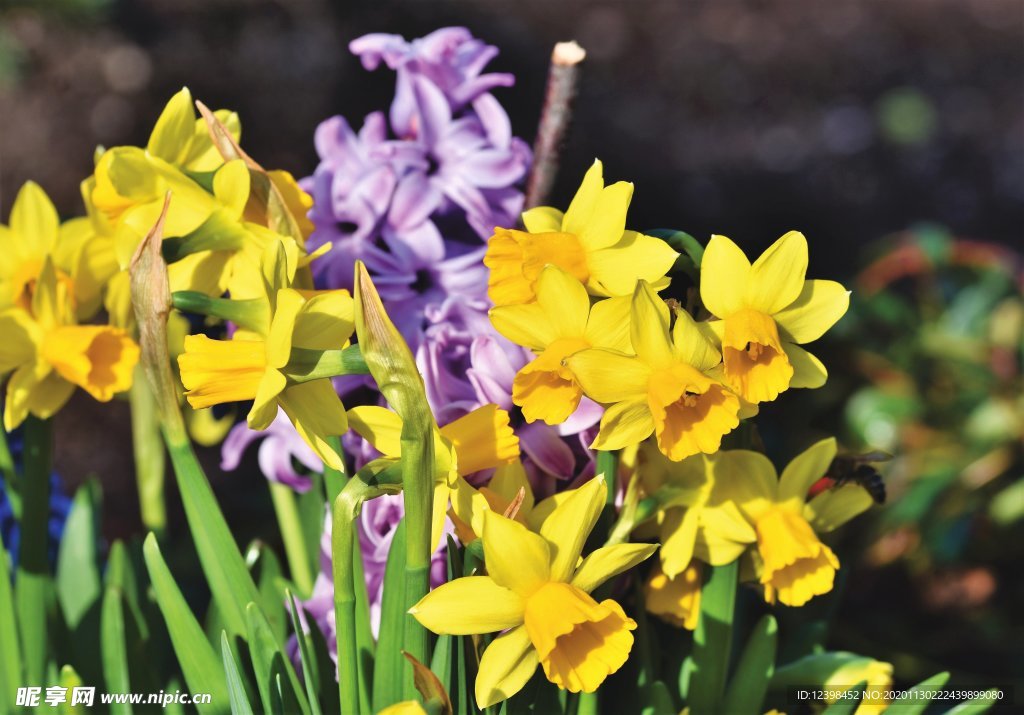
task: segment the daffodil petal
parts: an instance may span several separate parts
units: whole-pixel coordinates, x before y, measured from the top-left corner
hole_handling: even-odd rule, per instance
[[[753,520],[775,502],[778,486],[778,480],[775,468],[771,462],[765,455],[747,450],[731,450],[718,453],[712,461],[714,485],[709,503],[715,506],[727,501],[733,501],[749,519]]]
[[[651,372],[650,367],[637,357],[603,349],[587,349],[572,355],[566,360],[569,368],[587,396],[597,402],[610,403],[639,398],[647,394]]]
[[[633,184],[621,181],[604,188],[596,205],[588,221],[578,235],[581,243],[590,250],[596,250],[614,245],[621,238],[625,229],[626,217],[633,190]]]
[[[586,289],[576,278],[554,265],[548,265],[542,269],[536,285],[537,301],[548,317],[559,337],[581,337],[585,332],[590,309],[590,301]]]
[[[319,350],[335,350],[343,348],[354,332],[354,304],[350,294],[345,290],[332,290],[319,293],[308,299],[302,306],[296,317],[291,343],[296,347]]]
[[[581,184],[564,215],[562,223],[562,231],[578,235],[585,229],[586,225],[596,208],[604,187],[603,176],[603,167],[601,161],[596,159],[586,173]]]
[[[440,434],[453,444],[457,457],[459,474],[465,475],[511,462],[519,456],[519,442],[510,425],[508,413],[493,403],[478,408],[440,429]]]
[[[595,525],[605,503],[607,495],[607,487],[605,479],[613,479],[615,475],[599,476],[590,480],[571,493],[569,497],[553,511],[540,527],[540,534],[551,547],[551,581],[568,582],[578,561],[586,540]]]
[[[0,344],[0,375],[4,375],[33,360],[36,352],[36,343],[39,339],[38,328],[27,313],[20,309],[9,309],[0,314],[0,335],[4,336]]]
[[[655,426],[646,397],[614,403],[607,408],[602,418],[599,434],[591,445],[591,449],[610,450],[620,449],[640,443],[654,431]]]
[[[827,380],[827,370],[818,358],[806,350],[792,343],[783,342],[783,348],[790,363],[793,368],[793,375],[790,381],[790,388],[818,388],[824,385]]]
[[[268,365],[277,368],[283,367],[290,361],[292,342],[296,320],[305,300],[298,291],[291,289],[281,289],[277,295],[277,302],[266,343],[266,355]]]
[[[811,524],[814,530],[819,533],[829,533],[870,508],[875,502],[866,489],[856,484],[846,484],[837,488],[826,490],[813,498],[804,506],[803,515]]]
[[[800,344],[810,342],[819,338],[848,311],[850,292],[837,282],[825,280],[806,280],[801,292],[795,301],[773,316],[780,329],[784,339]]]
[[[347,415],[348,423],[354,431],[366,440],[377,450],[386,456],[396,458],[401,457],[401,447],[400,438],[403,425],[402,420],[397,414],[383,407],[375,406],[359,406],[348,410]]]
[[[808,259],[807,242],[802,233],[790,231],[775,242],[757,259],[751,267],[744,294],[745,302],[748,307],[771,315],[784,309],[795,301],[800,294],[805,281]]]
[[[818,442],[794,458],[784,469],[779,482],[778,499],[781,502],[791,499],[801,505],[805,500],[809,489],[815,482],[825,475],[837,451],[836,438],[828,438]]]
[[[250,429],[258,431],[267,429],[276,417],[278,413],[277,397],[285,388],[287,384],[287,378],[280,372],[274,369],[268,369],[264,373],[259,383],[252,407],[247,417],[247,424]]]
[[[219,202],[225,207],[232,217],[241,217],[249,197],[251,181],[249,170],[242,159],[236,159],[226,163],[218,169],[214,177],[213,184],[214,193]]]
[[[485,513],[483,532],[485,561],[488,572],[495,583],[511,590],[523,597],[527,597],[550,579],[551,573],[549,544],[546,539],[528,530],[525,526],[489,510]]]
[[[631,337],[632,345],[638,356],[651,366],[655,368],[672,362],[672,348],[669,338],[669,310],[667,305],[645,281],[639,281],[636,287],[631,304]]]
[[[609,579],[632,568],[650,557],[658,548],[657,544],[626,543],[598,548],[589,554],[582,562],[571,579],[571,585],[589,593]]]
[[[522,217],[523,223],[527,231],[531,233],[539,233],[558,232],[562,231],[563,212],[554,208],[541,206],[526,211],[522,213]]]
[[[279,402],[300,435],[324,463],[336,470],[344,471],[344,465],[340,454],[327,437],[344,435],[348,428],[345,410],[329,379],[289,386],[278,397]]]
[[[729,238],[719,235],[713,235],[704,252],[701,262],[700,294],[704,305],[715,317],[724,318],[744,307],[743,298],[744,288],[748,281],[751,265],[742,250]]]
[[[666,516],[661,529],[663,546],[660,553],[662,569],[669,578],[674,578],[689,566],[693,556],[700,519],[699,509],[683,509],[672,509]]]
[[[523,624],[524,600],[512,591],[497,584],[492,578],[485,576],[467,576],[448,582],[431,591],[408,612],[423,626],[437,634],[466,635],[489,633],[503,630]]]
[[[686,310],[676,310],[676,321],[673,327],[673,351],[680,359],[700,371],[705,372],[718,365],[722,360],[721,354],[714,344],[713,334],[706,323],[698,324]]]
[[[537,303],[519,305],[506,305],[493,308],[490,312],[490,318],[493,325],[498,332],[513,343],[538,351],[542,350],[557,339],[558,333],[547,312]]]
[[[58,236],[59,221],[57,212],[52,202],[40,186],[34,182],[28,181],[20,189],[12,206],[9,219],[11,231],[20,238],[22,253],[27,247],[35,254],[41,256],[51,253]]]
[[[601,287],[600,295],[625,296],[632,294],[637,280],[645,280],[658,290],[666,288],[670,281],[666,276],[679,254],[661,239],[631,231],[625,231],[618,242],[600,250],[590,252],[587,259],[591,274],[590,285],[597,284]]]
[[[536,671],[539,661],[537,653],[524,626],[520,625],[495,639],[485,650],[480,660],[475,687],[478,708],[484,709],[510,698],[521,690]]]
[[[597,301],[591,308],[584,337],[595,347],[607,348],[625,353],[631,351],[630,328],[631,298],[627,295]]]

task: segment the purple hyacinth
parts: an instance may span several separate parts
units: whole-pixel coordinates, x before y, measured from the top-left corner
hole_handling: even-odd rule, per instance
[[[299,464],[311,471],[320,472],[324,469],[321,460],[298,434],[283,410],[279,410],[277,417],[265,431],[250,430],[244,421],[234,426],[224,441],[221,451],[221,468],[226,471],[233,471],[238,467],[245,451],[252,443],[263,440],[258,449],[258,461],[260,470],[266,478],[289,486],[297,492],[304,493],[310,489],[312,482],[309,476],[296,470],[295,463]]]

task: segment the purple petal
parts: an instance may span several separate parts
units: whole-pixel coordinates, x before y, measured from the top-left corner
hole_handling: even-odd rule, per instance
[[[518,434],[523,452],[543,470],[559,478],[567,478],[572,476],[575,466],[575,457],[570,447],[559,437],[556,429],[540,421],[523,425],[519,430]]]
[[[558,427],[559,434],[563,436],[575,435],[591,427],[599,421],[604,413],[604,408],[590,399],[583,396],[576,411]]]
[[[413,79],[413,89],[421,123],[420,137],[428,147],[434,146],[444,134],[452,119],[448,101],[441,90],[432,82],[424,77],[418,76]]]
[[[393,197],[389,217],[390,224],[399,231],[421,224],[436,210],[441,200],[441,193],[426,176],[423,172],[410,172],[399,181]]]
[[[254,442],[259,440],[266,436],[265,432],[260,432],[249,429],[245,422],[240,422],[232,428],[222,444],[221,453],[221,469],[225,471],[232,471],[238,467],[246,449]]]
[[[521,157],[514,152],[507,150],[492,149],[476,152],[459,163],[458,171],[467,181],[480,188],[501,188],[506,187],[522,179],[525,173],[526,169]]]

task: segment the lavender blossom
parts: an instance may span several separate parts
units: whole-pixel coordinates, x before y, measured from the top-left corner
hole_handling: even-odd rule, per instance
[[[238,467],[247,448],[256,441],[263,440],[258,449],[258,459],[260,470],[267,479],[284,484],[301,493],[307,492],[313,483],[309,476],[296,470],[296,462],[311,471],[320,472],[324,470],[322,462],[296,431],[294,427],[283,411],[279,410],[277,417],[265,431],[254,431],[243,421],[234,426],[223,443],[221,451],[221,468],[226,471],[232,471]]]

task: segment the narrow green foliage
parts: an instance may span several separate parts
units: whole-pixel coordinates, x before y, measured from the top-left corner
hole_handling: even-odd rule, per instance
[[[372,702],[374,711],[378,711],[403,699],[403,678],[406,665],[401,653],[404,622],[405,617],[403,581],[405,574],[406,542],[406,522],[403,518],[394,531],[385,568],[381,617],[374,671]]]
[[[740,657],[723,704],[723,711],[740,715],[747,713],[757,715],[763,711],[763,702],[774,668],[777,643],[777,624],[774,616],[766,615],[755,626]]]
[[[11,566],[8,554],[0,537],[0,713],[6,713],[10,703],[15,702],[17,688],[24,684],[21,675],[21,651],[18,634],[17,619],[11,586]]]
[[[69,628],[75,630],[87,613],[101,597],[102,587],[97,546],[99,535],[99,519],[98,508],[100,500],[99,487],[95,482],[89,482],[78,490],[74,498],[58,551],[56,579],[56,591],[63,614]]]
[[[959,704],[948,711],[945,715],[980,715],[986,712],[994,706],[999,700],[1000,691],[997,689],[989,689],[983,696],[969,700]]]
[[[907,691],[908,697],[892,702],[886,710],[887,715],[919,715],[924,712],[935,694],[943,688],[950,678],[950,672],[941,672],[914,686]]]
[[[210,693],[212,702],[208,705],[197,706],[203,715],[226,713],[228,700],[221,659],[217,657],[198,622],[186,602],[165,563],[154,535],[150,533],[144,545],[144,557],[157,601],[166,623],[177,658],[189,688],[194,692]]]
[[[265,616],[256,603],[250,603],[247,607],[248,633],[248,642],[257,683],[265,713],[297,713],[301,711],[304,715],[310,715],[309,704],[288,657],[279,644]]]
[[[284,545],[292,579],[300,594],[307,596],[312,592],[314,565],[309,557],[309,545],[306,541],[294,493],[289,486],[271,480],[267,480]]]
[[[823,715],[852,715],[856,712],[867,683],[862,681],[845,692],[846,697],[840,699],[830,705],[823,711]]]
[[[104,593],[101,622],[101,646],[104,680],[108,691],[128,693],[132,691],[129,673],[125,623],[121,593],[117,587],[108,586]],[[112,715],[130,715],[133,711],[130,703],[112,703],[110,711]]]
[[[728,671],[732,634],[732,626],[737,586],[738,560],[727,565],[711,567],[709,580],[704,584],[701,596],[701,609],[698,623],[694,636],[693,667],[686,690],[687,703],[694,715],[719,712],[724,692]]]
[[[46,608],[52,586],[47,553],[51,465],[52,453],[52,421],[42,420],[30,415],[25,421],[23,497],[21,529],[21,552],[16,576],[15,597],[17,620],[21,627],[22,642],[23,684],[43,685],[48,643]]]
[[[166,527],[166,511],[164,499],[166,460],[164,445],[160,432],[156,403],[141,366],[136,366],[132,386],[129,392],[131,412],[132,444],[142,523],[149,530],[161,537]]]
[[[226,631],[221,631],[221,650],[231,708],[232,715],[253,715],[253,711],[244,687],[239,667],[231,650]]]
[[[303,630],[299,617],[299,607],[293,595],[288,592],[287,597],[292,626],[299,648],[300,660],[302,667],[302,678],[310,708],[311,715],[321,715],[318,695],[320,691],[320,678],[316,663],[313,657],[309,636]]]

